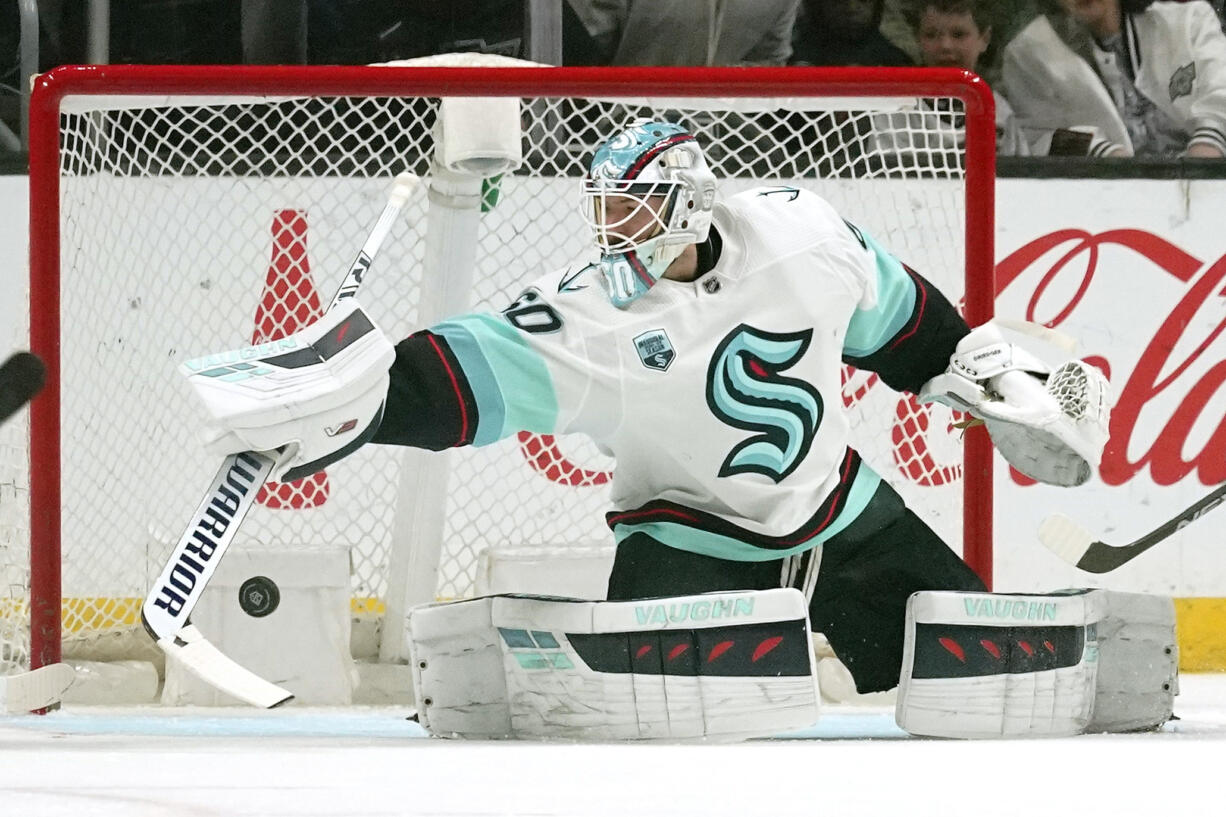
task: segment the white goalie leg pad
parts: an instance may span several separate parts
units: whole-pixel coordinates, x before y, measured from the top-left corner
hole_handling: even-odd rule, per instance
[[[395,357],[394,348],[353,297],[337,305],[309,327],[286,338],[187,361],[180,367],[213,421],[206,449],[212,454],[225,455],[246,451],[266,452],[276,461],[271,478],[284,481],[309,475],[362,445],[377,429],[388,387],[389,369]]]
[[[820,715],[805,598],[797,589],[775,589],[616,602],[505,595],[416,607],[409,612],[407,629],[419,721],[434,736],[468,738],[561,738],[583,740],[731,740],[775,734],[811,726]]]
[[[1174,628],[1174,604],[1168,597],[1100,590],[1072,590],[1048,595],[1021,595],[926,591],[913,595],[907,606],[905,653],[896,709],[896,723],[910,734],[956,738],[1065,736],[1093,732],[1118,732],[1154,729],[1170,719],[1177,687],[1178,657]]]
[[[918,400],[922,403],[939,402],[983,420],[995,447],[1013,467],[1031,478],[1050,484],[1070,486],[1085,483],[1099,464],[1109,432],[1110,387],[1102,372],[1081,360],[1066,360],[1052,368],[1040,358],[1040,353],[1048,357],[1070,353],[1072,340],[1039,325],[995,320],[978,327],[959,342],[947,371],[923,384]]]

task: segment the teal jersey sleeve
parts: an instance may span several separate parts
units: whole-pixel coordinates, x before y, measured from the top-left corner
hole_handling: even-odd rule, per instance
[[[843,362],[877,373],[887,385],[896,390],[918,393],[927,380],[945,370],[959,340],[969,332],[966,322],[941,291],[921,275],[901,262],[870,237],[848,223],[849,227],[864,250],[866,265],[873,267],[877,297],[872,308],[856,308],[848,325],[843,348]]]
[[[915,310],[917,291],[916,283],[902,263],[868,235],[852,226],[852,232],[868,252],[875,267],[877,299],[873,309],[856,309],[849,325],[844,343],[844,355],[853,358],[865,358],[877,352],[910,322]]]
[[[545,359],[526,339],[524,333],[511,326],[501,314],[474,313],[453,318],[432,327],[431,331],[445,340],[462,371],[477,407],[477,424],[472,440],[473,445],[486,445],[523,430],[541,433],[555,432],[558,419],[558,401],[553,378]]]

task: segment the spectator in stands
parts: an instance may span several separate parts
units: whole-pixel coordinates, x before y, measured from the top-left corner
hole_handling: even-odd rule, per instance
[[[1153,156],[1182,154],[1193,157],[1226,157],[1226,38],[1211,7],[1203,2],[1182,3],[1147,0],[1048,0],[1047,13],[1036,18],[1004,49],[1003,77],[1005,92],[1023,125],[1048,128],[1090,123],[1131,154]]]
[[[935,67],[950,67],[979,72],[985,56],[992,44],[993,24],[987,5],[981,0],[921,0],[909,10],[909,18],[925,65]],[[1008,103],[999,93],[995,93],[997,150],[1000,155],[1029,155],[1030,151]]]
[[[880,30],[885,0],[803,0],[801,12],[792,36],[792,65],[848,66],[914,66],[913,60],[901,49],[885,37]]]
[[[725,0],[716,3],[704,0],[567,0],[588,33],[598,52],[591,64],[635,65],[784,65],[791,54],[791,37],[799,0]]]
[[[991,54],[998,6],[986,0],[917,0],[907,10],[925,66],[952,67],[984,74],[992,59]],[[994,92],[996,107],[997,154],[1005,156],[1052,155],[1098,155],[1123,153],[1121,147],[1099,136],[1093,128],[1043,129],[1023,130],[1006,98],[998,92]]]
[[[1204,2],[1208,2],[1214,10],[1217,15],[1222,22],[1223,28],[1226,31],[1226,0],[1203,0]],[[1202,2],[1202,0],[1178,0],[1180,2]]]
[[[911,59],[912,63],[917,65],[922,63],[921,53],[909,19],[912,0],[884,0],[884,7],[879,29],[882,35],[905,53]]]

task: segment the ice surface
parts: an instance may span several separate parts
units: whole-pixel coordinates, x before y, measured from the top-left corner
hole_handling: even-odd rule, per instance
[[[1110,817],[1226,814],[1226,797],[1217,776],[1226,757],[1226,675],[1183,676],[1176,711],[1180,718],[1155,734],[964,742],[909,738],[896,728],[888,708],[828,708],[818,726],[795,738],[727,745],[459,742],[430,739],[398,709],[288,708],[266,712],[247,709],[166,711],[150,708],[75,707],[44,716],[0,717],[0,814],[95,816],[293,815],[443,815],[450,817],[505,815],[713,816],[762,817],[863,815],[1037,817],[1098,813]]]

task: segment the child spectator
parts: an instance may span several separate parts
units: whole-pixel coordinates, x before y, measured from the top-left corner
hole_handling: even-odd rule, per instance
[[[907,18],[912,27],[924,66],[960,68],[983,75],[990,64],[995,19],[987,0],[916,0],[907,9]],[[1101,155],[1119,147],[1097,136],[1093,129],[1037,129],[1026,131],[1021,128],[1008,101],[998,92],[995,92],[997,153],[1004,156],[1054,155]],[[961,140],[962,117],[960,104],[939,101],[928,116],[943,116],[952,120],[954,134]]]
[[[980,0],[921,0],[909,16],[911,21],[924,65],[935,67],[952,67],[980,73],[984,56],[991,46],[993,27],[987,8]],[[997,149],[1000,155],[1030,155],[1030,149],[1007,102],[999,93],[995,93]]]

